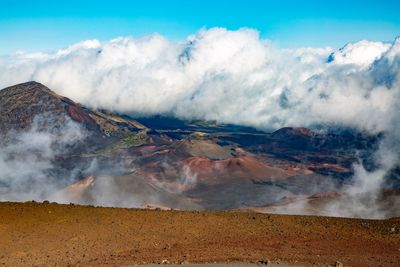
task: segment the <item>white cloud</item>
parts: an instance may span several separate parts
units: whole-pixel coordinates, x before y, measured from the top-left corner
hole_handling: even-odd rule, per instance
[[[111,109],[120,112],[143,115],[168,114],[183,118],[213,119],[222,122],[249,125],[264,129],[285,126],[307,126],[320,123],[335,123],[376,132],[388,129],[391,116],[398,111],[393,109],[393,104],[399,96],[399,67],[400,41],[396,40],[393,44],[363,41],[347,45],[336,52],[330,48],[314,48],[282,49],[267,40],[261,39],[256,31],[244,28],[233,32],[222,28],[202,30],[180,42],[174,42],[156,34],[137,39],[129,38],[119,38],[106,42],[87,40],[54,53],[18,53],[0,59],[0,88],[29,80],[35,80],[43,83],[59,93],[91,107]]]
[[[363,67],[367,67],[376,60],[380,58],[391,46],[390,44],[379,42],[371,42],[364,40],[354,43],[350,43],[346,45],[342,48],[332,53],[329,59],[333,61],[334,64],[354,64]]]

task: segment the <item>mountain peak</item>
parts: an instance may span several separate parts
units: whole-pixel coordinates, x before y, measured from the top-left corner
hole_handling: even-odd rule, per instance
[[[44,87],[48,88],[41,83],[36,81],[31,80],[33,81],[30,81],[14,85],[15,86],[23,86],[32,88],[37,87]]]
[[[134,120],[126,119],[115,116],[103,112],[90,110],[71,100],[55,93],[43,84],[34,81],[30,81],[5,88],[0,91],[0,133],[12,129],[17,130],[29,129],[37,116],[51,116],[54,122],[62,122],[68,117],[81,125],[88,130],[105,136],[120,135],[131,131],[135,131],[146,128]]]
[[[10,91],[13,91],[14,93],[18,93],[18,90],[19,91],[38,90],[52,92],[49,88],[42,84],[38,82],[34,81],[30,81],[28,82],[22,83],[11,86],[5,88],[0,91],[0,94],[4,94]]]
[[[23,83],[8,87],[0,90],[0,125],[3,130],[10,129],[20,130],[29,128],[32,123],[35,116],[49,113],[57,117],[64,112],[65,108],[62,98],[40,83],[31,81],[29,82]]]

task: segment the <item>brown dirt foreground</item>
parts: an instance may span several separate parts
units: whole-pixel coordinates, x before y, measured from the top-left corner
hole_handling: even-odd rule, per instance
[[[87,207],[74,205],[44,204],[30,203],[0,203],[0,266],[121,266],[133,264],[158,263],[166,260],[170,263],[239,262],[255,262],[269,260],[295,264],[318,265],[328,265],[340,261],[346,266],[400,266],[400,219],[378,220],[366,220],[324,217],[275,215],[241,212],[189,212]]]

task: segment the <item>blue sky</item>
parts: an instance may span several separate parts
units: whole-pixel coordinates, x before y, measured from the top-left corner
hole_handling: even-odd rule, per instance
[[[354,1],[331,0],[307,1],[281,0],[271,1],[265,0],[229,1],[221,0],[181,1],[177,0],[129,1],[115,0],[111,1],[77,0],[62,1],[38,0],[0,0],[0,54],[7,54],[18,50],[29,51],[53,51],[85,39],[107,40],[120,36],[140,36],[157,32],[171,39],[180,40],[204,27],[224,27],[232,30],[244,27],[257,29],[263,38],[271,39],[284,47],[295,47],[306,46],[321,47],[325,46],[340,47],[346,43],[363,39],[385,41],[391,41],[400,34],[400,1],[392,0],[372,1],[374,0]]]

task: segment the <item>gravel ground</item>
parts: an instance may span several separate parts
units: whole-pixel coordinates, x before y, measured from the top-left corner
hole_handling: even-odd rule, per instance
[[[228,266],[239,266],[234,262],[279,262],[296,265],[317,266],[333,266],[338,260],[346,266],[400,266],[400,219],[378,220],[369,220],[304,216],[292,216],[265,214],[246,212],[189,212],[87,207],[74,205],[42,204],[30,203],[0,203],[0,266],[127,266],[137,264],[149,264],[168,263],[173,264],[221,262]]]

